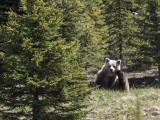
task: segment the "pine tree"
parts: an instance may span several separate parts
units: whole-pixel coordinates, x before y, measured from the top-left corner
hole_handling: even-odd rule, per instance
[[[69,42],[72,41],[77,41],[77,43],[80,43],[80,50],[78,56],[78,61],[82,67],[90,73],[93,69],[98,67],[100,65],[97,63],[102,63],[99,61],[102,61],[104,56],[104,49],[106,45],[105,41],[106,29],[107,31],[104,20],[103,11],[102,1],[100,0],[95,1],[95,0],[86,1],[80,0],[74,1],[76,0],[69,0],[71,1],[65,0],[58,1],[58,3],[61,10],[62,8],[63,14],[63,23],[60,31],[64,39]]]
[[[7,11],[9,11],[11,9],[14,11],[18,12],[19,0],[13,0],[15,1],[11,0],[1,0],[0,5],[0,24],[4,24],[7,20],[7,15],[8,17]]]
[[[160,14],[159,4],[158,0],[146,0],[141,3],[141,6],[143,6],[143,8],[141,8],[136,12],[138,13],[137,22],[139,26],[139,31],[138,35],[141,43],[144,43],[139,46],[140,55],[139,53],[139,58],[137,61],[139,64],[136,65],[142,67],[145,69],[149,69],[152,65],[160,66],[159,64],[160,48],[159,40],[160,36],[159,30],[160,30],[159,24],[160,20],[159,14]],[[160,71],[160,67],[157,68],[159,68],[159,72]],[[160,74],[160,72],[158,73]]]
[[[134,1],[130,0],[114,0],[110,1],[104,1],[105,6],[106,22],[107,26],[108,24],[108,43],[109,45],[106,53],[117,58],[124,59],[124,60],[127,59],[125,55],[123,54],[132,50],[136,50],[136,48],[134,44],[135,37],[134,36],[136,29],[134,22],[133,18],[134,16],[133,7],[134,9]]]
[[[3,60],[6,70],[3,74],[3,78],[0,85],[0,102],[5,108],[2,112],[6,120],[7,119],[18,119],[18,117],[25,116],[28,120],[30,116],[34,120],[45,120],[43,119],[52,120],[70,120],[81,119],[86,115],[86,111],[82,110],[86,105],[84,102],[86,95],[90,93],[87,83],[83,81],[84,77],[84,70],[80,66],[77,61],[77,56],[79,49],[77,42],[73,41],[71,42],[67,42],[60,33],[60,28],[63,23],[62,14],[61,10],[57,7],[57,3],[53,1],[44,2],[43,0],[21,0],[21,8],[24,14],[23,15],[19,15],[14,12],[10,12],[8,21],[6,26],[2,26],[3,40],[1,46],[4,52]]]
[[[8,16],[7,12],[10,10],[14,11],[18,13],[20,13],[19,8],[19,0],[13,0],[15,1],[11,0],[1,0],[0,3],[0,25],[5,24],[7,22]],[[3,54],[4,54],[2,49],[1,48],[0,46],[0,78],[1,80],[1,75],[3,72],[4,71],[2,59]],[[0,31],[0,38],[2,38],[2,34],[1,30]],[[0,45],[2,43],[2,39],[0,41]],[[0,28],[1,29],[1,26]]]
[[[149,50],[148,57],[152,59],[153,60],[153,64],[157,66],[158,66],[159,72],[159,76],[160,74],[160,60],[159,62],[160,56],[160,41],[159,43],[160,37],[160,24],[159,26],[160,20],[160,5],[159,0],[148,0],[147,3],[146,15],[145,19],[146,17],[145,27],[149,30],[146,30],[144,35],[146,36],[145,40],[150,44],[150,49],[147,50]]]
[[[84,1],[85,6],[83,15],[81,18],[81,22],[78,23],[79,37],[81,47],[80,52],[80,57],[79,59],[81,63],[83,63],[84,68],[88,71],[89,74],[93,74],[91,73],[95,71],[95,68],[101,67],[102,63],[104,59],[105,54],[105,50],[107,46],[106,41],[107,32],[107,28],[105,22],[105,18],[103,14],[104,6],[101,0],[92,0],[88,1]],[[79,26],[83,26],[83,30],[81,27]]]

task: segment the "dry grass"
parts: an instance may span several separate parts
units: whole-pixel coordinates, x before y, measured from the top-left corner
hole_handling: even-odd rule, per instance
[[[119,91],[105,90],[100,90],[98,89],[94,91],[87,101],[91,104],[90,109],[91,107],[92,111],[87,119],[88,120],[160,120],[160,89],[155,87],[150,87],[152,88],[135,89],[131,89],[129,93]]]

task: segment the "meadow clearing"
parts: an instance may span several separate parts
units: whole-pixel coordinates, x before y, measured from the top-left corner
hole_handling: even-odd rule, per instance
[[[156,69],[152,69],[144,72],[130,73],[125,73],[128,78],[129,76],[130,87],[131,87],[129,92],[117,91],[114,90],[96,89],[92,92],[91,96],[89,96],[86,102],[89,102],[91,111],[92,112],[88,115],[87,120],[160,120],[160,86],[159,82],[154,80],[157,80],[156,76],[157,74]]]
[[[89,101],[91,105],[90,108],[93,111],[88,116],[87,120],[160,120],[160,90],[158,86],[153,86],[155,87],[141,88],[131,88],[130,92],[115,91],[111,90],[106,90],[98,89],[94,91],[87,101]]]

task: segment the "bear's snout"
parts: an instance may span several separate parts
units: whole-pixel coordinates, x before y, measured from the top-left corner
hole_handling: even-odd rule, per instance
[[[110,72],[113,72],[113,69],[110,69]]]

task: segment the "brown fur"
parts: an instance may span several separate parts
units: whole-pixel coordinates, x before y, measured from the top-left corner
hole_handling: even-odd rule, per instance
[[[123,71],[117,71],[118,80],[119,82],[119,86],[122,90],[129,91],[129,87],[130,89],[129,85],[128,78],[124,76],[125,75],[121,72]]]
[[[98,73],[95,83],[95,85],[99,85],[99,87],[107,89],[114,89],[126,91],[128,92],[129,90],[129,84],[128,80],[124,75],[122,72],[123,71],[118,70],[120,71],[117,71],[115,75],[111,76],[109,76],[109,75],[102,72]]]
[[[102,88],[109,89],[119,89],[129,91],[129,84],[128,80],[124,75],[121,70],[121,62],[120,58],[119,60],[112,60],[108,58],[106,58],[105,63],[102,67],[101,70],[98,71],[97,76],[95,81],[95,85],[97,85]]]

